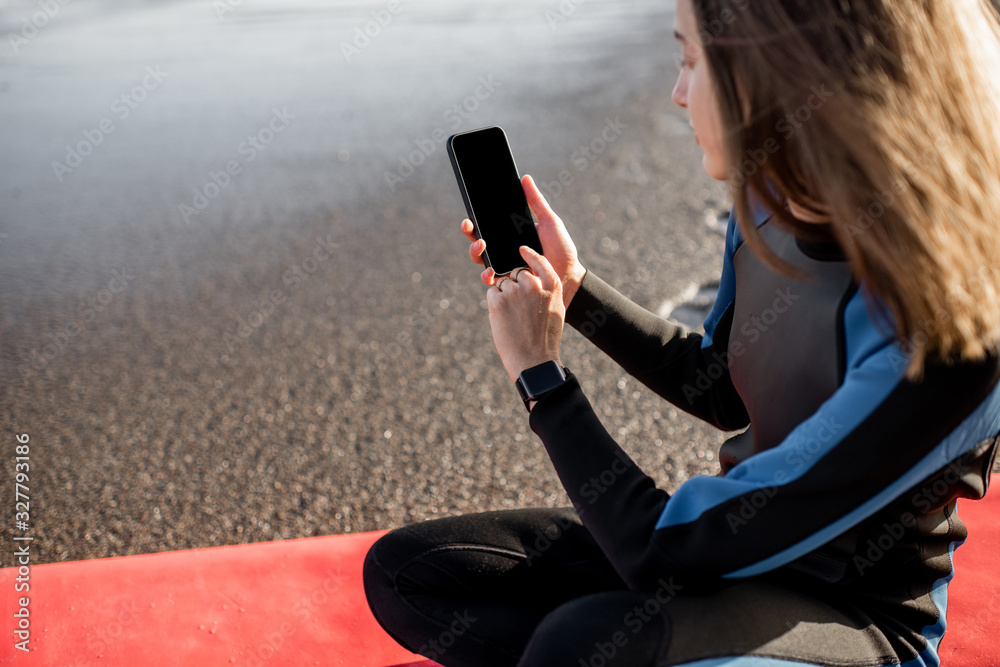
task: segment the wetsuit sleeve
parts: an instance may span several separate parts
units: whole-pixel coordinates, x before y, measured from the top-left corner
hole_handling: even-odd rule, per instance
[[[726,353],[727,336],[714,343],[674,322],[664,319],[637,305],[596,276],[588,271],[567,312],[566,321],[580,332],[634,377],[677,407],[722,429],[731,430],[747,426],[749,419],[745,408],[730,379]],[[719,332],[728,332],[733,312],[730,307],[718,327]]]
[[[655,590],[661,580],[696,587],[718,584],[722,579],[752,576],[780,567],[814,550],[871,515],[984,439],[1000,433],[1000,366],[994,356],[975,363],[928,366],[920,383],[905,381],[906,360],[898,347],[885,341],[869,327],[848,339],[849,361],[844,383],[813,415],[798,426],[777,446],[750,457],[721,477],[695,477],[682,484],[672,497],[663,491],[628,458],[603,427],[575,378],[541,399],[530,415],[530,426],[542,440],[562,482],[581,518],[625,581],[634,589]],[[861,318],[860,296],[848,306],[847,317]]]

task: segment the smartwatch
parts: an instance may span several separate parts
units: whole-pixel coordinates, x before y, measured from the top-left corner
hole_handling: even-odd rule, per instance
[[[565,383],[567,379],[567,369],[554,361],[548,361],[522,371],[515,383],[526,409],[530,411],[530,402],[539,400],[544,395]]]

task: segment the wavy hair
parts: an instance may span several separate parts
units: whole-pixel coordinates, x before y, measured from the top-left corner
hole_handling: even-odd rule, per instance
[[[1000,24],[996,9],[985,0],[692,0],[707,64],[711,72],[725,132],[725,149],[737,215],[747,242],[770,266],[789,273],[790,269],[767,248],[751,222],[750,191],[775,213],[775,222],[806,238],[826,228],[842,247],[877,319],[891,329],[909,354],[908,378],[919,379],[927,360],[977,359],[995,351],[1000,335]],[[788,199],[830,222],[823,226],[797,221],[784,206]]]

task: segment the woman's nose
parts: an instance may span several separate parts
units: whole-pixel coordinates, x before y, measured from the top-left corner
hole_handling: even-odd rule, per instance
[[[672,92],[672,99],[674,103],[683,108],[687,109],[687,87],[686,74],[683,70],[678,77]]]

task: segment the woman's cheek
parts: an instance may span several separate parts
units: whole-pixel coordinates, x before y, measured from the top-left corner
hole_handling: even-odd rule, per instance
[[[723,147],[721,143],[721,132],[719,116],[716,110],[716,102],[712,94],[710,82],[705,81],[704,72],[698,72],[692,84],[690,111],[698,116],[698,142],[704,153],[703,164],[706,171],[713,179],[723,181],[728,179]]]
[[[722,156],[709,151],[705,151],[703,162],[704,167],[709,176],[715,180],[722,181],[727,181],[729,178]]]
[[[722,181],[727,180],[729,176],[726,167],[724,151],[720,141],[715,136],[707,137],[703,137],[699,136],[699,140],[703,153],[703,165],[709,176],[716,180]]]

